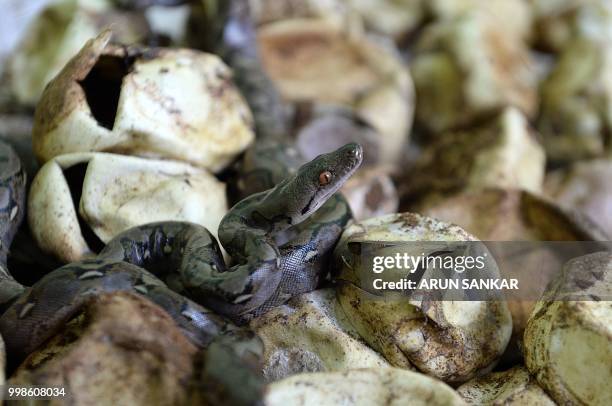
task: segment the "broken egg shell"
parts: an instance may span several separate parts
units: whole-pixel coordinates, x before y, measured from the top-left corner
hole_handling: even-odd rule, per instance
[[[333,289],[328,288],[318,290],[295,297],[285,304],[275,308],[251,322],[250,326],[262,340],[265,348],[263,366],[264,376],[270,381],[275,381],[297,373],[310,372],[342,371],[359,368],[372,368],[389,366],[385,359],[365,344],[346,318]]]
[[[347,2],[351,8],[355,10],[363,20],[367,29],[381,34],[389,36],[399,41],[405,36],[414,32],[427,16],[423,2],[420,0],[348,0]]]
[[[526,326],[523,346],[526,366],[540,384],[558,404],[581,404],[604,405],[612,403],[612,388],[609,384],[612,379],[610,364],[612,357],[612,269],[612,254],[608,251],[603,251],[576,258],[568,262],[552,281],[536,305]],[[576,301],[576,293],[581,299]]]
[[[581,1],[571,0],[530,0],[527,4],[531,7],[534,18],[533,26],[535,45],[539,48],[555,53],[560,51],[570,42],[578,36],[587,36],[593,40],[605,42],[610,40],[612,33],[609,28],[612,21],[612,6],[608,1],[594,0]]]
[[[394,368],[369,368],[365,369],[356,369],[342,372],[310,373],[299,374],[270,384],[265,390],[264,401],[267,406],[282,406],[290,404],[297,406],[334,406],[340,404],[354,406],[385,405],[390,406],[410,405],[419,406],[453,406],[465,404],[455,391],[444,383],[420,373]]]
[[[524,115],[517,108],[507,108],[492,119],[480,125],[467,130],[443,133],[424,148],[411,169],[407,170],[405,175],[401,176],[399,190],[405,208],[417,207],[419,201],[439,199],[459,192],[470,191],[491,187],[526,190],[535,193],[540,193],[543,183],[546,161],[544,149],[539,143]]]
[[[459,225],[483,241],[605,241],[610,239],[595,223],[574,210],[563,209],[544,197],[520,190],[490,188],[478,191],[464,192],[439,201],[426,203],[418,209],[419,213],[447,222]],[[513,257],[515,263],[505,266],[506,277],[525,278],[524,270],[538,267],[538,272],[529,274],[530,285],[521,287],[521,300],[507,301],[513,320],[512,339],[503,358],[505,362],[513,363],[523,358],[517,346],[536,300],[542,293],[550,279],[560,269],[559,258],[551,254],[545,258],[537,251],[534,256],[526,255]]]
[[[384,300],[360,288],[360,280],[346,260],[350,258],[349,243],[371,241],[412,241],[477,241],[474,237],[459,227],[430,218],[411,213],[398,213],[350,224],[343,233],[334,253],[336,278],[339,282],[338,299],[348,318],[364,340],[387,359],[391,365],[404,368],[415,367],[422,372],[447,382],[463,382],[477,375],[490,371],[506,348],[512,331],[512,319],[506,303],[502,301],[430,301],[427,310],[417,303],[404,300]]]
[[[544,146],[551,161],[560,163],[610,155],[608,127],[612,126],[612,120],[607,112],[607,106],[612,100],[612,81],[608,73],[612,67],[612,45],[608,42],[600,42],[578,36],[567,43],[560,54],[555,65],[541,85],[541,110],[537,125],[544,138]]]
[[[105,153],[78,153],[58,156],[45,164],[33,180],[28,202],[28,220],[34,239],[45,252],[53,254],[64,262],[73,262],[91,254],[94,249],[86,240],[79,222],[80,217],[104,244],[119,233],[131,227],[157,221],[188,221],[202,225],[215,235],[220,221],[227,210],[225,185],[205,170],[180,162],[155,160]],[[78,165],[86,165],[83,182],[73,186],[81,197],[79,202],[74,202],[66,172]]]
[[[423,6],[427,15],[435,21],[448,20],[459,17],[467,13],[471,13],[478,17],[483,19],[490,23],[495,25],[496,29],[502,31],[505,35],[524,40],[528,39],[532,36],[533,15],[533,11],[529,4],[529,1],[519,0],[489,0],[484,2],[479,0],[428,0]],[[508,18],[508,16],[513,16],[513,18]]]
[[[416,45],[414,55],[410,67],[417,94],[416,114],[417,122],[434,135],[446,130],[468,127],[477,121],[509,106],[515,106],[530,119],[535,113],[538,105],[537,88],[537,74],[532,58],[524,41],[506,33],[498,26],[476,13],[466,13],[447,20],[442,20],[426,26]]]
[[[55,336],[28,357],[15,372],[9,381],[11,385],[22,386],[64,387],[75,404],[120,404],[141,405],[186,404],[190,393],[189,381],[194,374],[193,362],[197,349],[183,334],[174,321],[165,311],[144,297],[129,292],[118,292],[96,296],[87,302],[75,317]]]
[[[39,99],[46,85],[60,72],[62,68],[89,38],[96,36],[98,32],[111,24],[114,30],[114,40],[124,43],[131,43],[143,40],[149,32],[144,16],[138,13],[125,11],[118,12],[112,8],[112,2],[105,0],[55,0],[50,2],[28,26],[27,33],[9,60],[8,71],[12,93],[20,103],[33,107]]]
[[[530,405],[541,406],[554,406],[555,404],[541,387],[540,388],[533,377],[529,373],[524,366],[517,366],[508,370],[500,372],[494,372],[471,380],[460,386],[457,390],[458,394],[469,404],[478,405],[490,404],[512,406]]]
[[[355,220],[359,221],[396,212],[399,205],[399,200],[397,190],[390,176],[383,168],[377,167],[365,167],[358,170],[345,184],[341,189],[341,191],[348,201]]]
[[[415,209],[421,214],[460,226],[483,241],[605,241],[609,239],[605,232],[589,219],[574,210],[563,209],[547,198],[522,190],[494,188],[487,188],[450,196],[442,200],[426,203]]]
[[[246,103],[231,81],[231,72],[218,56],[186,49],[144,48],[109,45],[110,31],[105,31],[94,39],[90,40],[47,87],[36,110],[33,132],[33,146],[39,161],[44,162],[58,155],[75,152],[104,151],[158,158],[180,160],[215,171],[220,170],[253,141],[252,118]]]
[[[607,235],[612,235],[612,186],[609,181],[612,177],[612,161],[601,159],[597,160],[578,161],[568,168],[556,170],[547,174],[544,190],[546,195],[552,200],[565,207],[583,212],[599,225]]]
[[[357,116],[376,130],[380,137],[381,160],[394,163],[400,158],[403,145],[407,140],[412,122],[414,106],[414,89],[408,70],[403,64],[396,50],[389,44],[384,46],[370,39],[367,35],[351,33],[318,19],[290,19],[265,25],[258,29],[258,43],[264,68],[279,90],[283,98],[290,103],[315,102],[333,104],[351,108]]]
[[[358,30],[361,22],[356,14],[346,2],[341,0],[248,0],[253,20],[256,25],[264,25],[278,21],[297,18],[320,18],[335,26],[343,27],[354,24]]]

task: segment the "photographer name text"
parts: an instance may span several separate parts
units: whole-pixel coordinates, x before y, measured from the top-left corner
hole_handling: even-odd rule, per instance
[[[479,276],[468,278],[465,274],[459,278],[454,277],[438,278],[424,277],[417,281],[406,277],[391,281],[377,278],[372,281],[373,288],[377,290],[519,290],[518,279],[495,278],[487,274],[487,254],[474,256],[435,256],[423,254],[417,256],[406,253],[398,253],[390,256],[376,256],[372,258],[372,273],[381,274],[389,269],[404,271],[403,275],[413,274],[419,270],[431,269],[433,268],[444,271],[450,271],[454,274],[462,274],[468,271],[477,271]]]

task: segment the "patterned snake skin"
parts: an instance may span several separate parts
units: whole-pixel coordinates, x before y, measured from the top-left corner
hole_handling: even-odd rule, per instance
[[[25,212],[26,176],[18,156],[10,146],[0,140],[0,312],[5,310],[10,303],[23,293],[24,287],[13,278],[8,271],[6,263],[10,245],[24,217]]]
[[[322,268],[350,215],[344,204],[322,204],[337,201],[334,194],[359,165],[363,156],[358,144],[349,144],[334,152],[320,156],[300,168],[297,173],[270,190],[244,199],[231,209],[221,222],[219,232],[221,242],[237,264],[230,268],[226,267],[217,242],[209,231],[198,225],[180,222],[161,222],[136,227],[115,236],[96,258],[66,265],[48,274],[21,295],[23,287],[13,280],[7,272],[3,273],[2,291],[15,286],[15,292],[4,296],[12,298],[19,297],[0,318],[0,329],[9,353],[24,357],[57,332],[91,296],[104,292],[131,290],[146,296],[170,313],[191,340],[205,347],[212,339],[230,328],[231,323],[206,309],[210,309],[241,323],[285,301],[294,295],[314,289],[318,283]],[[14,170],[13,180],[7,180],[9,186],[22,188],[12,194],[23,197],[23,184],[21,170]],[[18,223],[5,223],[3,241],[8,245]],[[19,162],[10,148],[5,150],[12,166]],[[289,239],[284,245],[277,246],[277,239]],[[7,208],[9,218],[13,209]],[[17,201],[9,199],[11,206]]]
[[[119,234],[94,258],[66,265],[48,274],[29,288],[25,288],[11,277],[6,268],[6,254],[23,215],[25,191],[25,177],[19,161],[10,147],[0,143],[0,301],[0,330],[10,357],[15,361],[21,360],[58,332],[92,296],[105,292],[131,291],[145,296],[166,310],[194,343],[208,350],[207,357],[234,365],[253,365],[252,359],[261,359],[262,350],[261,341],[248,330],[235,325],[242,324],[297,295],[315,289],[326,272],[328,259],[344,227],[353,216],[347,202],[337,191],[361,164],[363,152],[359,144],[350,144],[305,163],[286,138],[288,118],[275,88],[263,73],[253,41],[252,29],[242,1],[232,2],[232,8],[224,25],[224,53],[229,64],[234,68],[236,80],[253,110],[258,140],[245,155],[238,180],[239,201],[221,221],[218,234],[220,243],[232,258],[232,264],[226,266],[218,243],[209,231],[199,225],[182,222],[159,222],[136,227]],[[230,372],[213,370],[208,373],[217,381],[227,380],[226,387],[237,388]],[[246,42],[235,41],[230,32],[239,33],[248,33]]]

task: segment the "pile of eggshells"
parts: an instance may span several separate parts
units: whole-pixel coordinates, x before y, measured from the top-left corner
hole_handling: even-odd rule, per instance
[[[249,323],[265,345],[263,373],[268,383],[262,401],[266,405],[541,404],[612,405],[612,254],[602,253],[574,259],[543,279],[538,301],[489,302],[384,302],[361,289],[345,257],[350,243],[369,241],[606,241],[612,234],[612,79],[605,76],[612,64],[612,6],[605,0],[375,0],[250,0],[262,63],[294,118],[288,136],[307,160],[352,140],[364,145],[365,164],[343,188],[357,220],[348,226],[334,252],[336,284],[296,297]],[[217,55],[198,50],[205,19],[210,16],[215,0],[187,5],[164,1],[57,0],[47,3],[27,26],[22,39],[3,64],[0,97],[0,137],[13,144],[29,170],[28,227],[35,245],[62,264],[90,256],[122,230],[152,221],[179,220],[202,224],[214,233],[230,204],[223,175],[255,141],[252,112],[233,82],[232,72]],[[112,399],[143,405],[199,402],[188,382],[198,377],[199,354],[163,311],[137,295],[123,293],[98,297],[84,308],[86,323],[77,323],[26,360],[9,379],[9,384],[70,385],[77,405]],[[565,296],[578,286],[593,301],[574,301]],[[589,286],[580,285],[583,274],[596,275]]]

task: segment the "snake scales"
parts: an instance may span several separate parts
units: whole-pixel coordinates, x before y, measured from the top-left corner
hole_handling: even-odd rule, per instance
[[[297,172],[270,190],[253,195],[241,201],[230,210],[220,224],[219,239],[236,263],[231,269],[226,266],[215,238],[205,228],[191,223],[167,222],[148,224],[125,231],[112,240],[96,258],[69,264],[51,272],[25,291],[5,270],[2,275],[3,301],[14,301],[0,318],[0,329],[9,353],[20,357],[25,356],[54,334],[68,320],[73,317],[88,298],[101,292],[132,290],[148,297],[171,314],[179,326],[199,345],[205,346],[215,337],[229,328],[231,324],[208,309],[241,323],[283,302],[293,295],[314,289],[317,285],[322,266],[350,216],[350,211],[334,194],[359,165],[362,158],[361,148],[356,144],[349,144],[336,151],[321,156],[301,167]],[[2,144],[0,167],[6,197],[2,215],[6,217],[1,225],[3,246],[7,248],[18,224],[15,211],[23,211],[24,181],[18,159],[8,146]]]
[[[6,268],[6,256],[12,239],[23,216],[25,192],[25,176],[18,159],[10,147],[0,143],[0,309],[0,330],[10,358],[17,363],[58,332],[92,296],[112,291],[132,291],[145,296],[167,311],[183,331],[194,343],[207,350],[208,364],[227,364],[233,367],[220,371],[209,365],[208,376],[237,394],[235,380],[244,381],[246,367],[261,357],[261,342],[247,329],[237,327],[295,295],[315,289],[326,270],[328,258],[344,227],[352,216],[347,202],[337,191],[362,162],[362,148],[353,143],[299,166],[302,161],[286,138],[287,118],[275,89],[262,72],[256,53],[252,55],[252,44],[237,45],[225,34],[226,58],[236,72],[236,78],[254,113],[258,141],[244,158],[238,190],[240,200],[221,221],[218,234],[220,242],[232,258],[234,264],[226,265],[217,242],[209,231],[196,224],[177,222],[152,223],[127,230],[110,241],[97,257],[66,265],[46,275],[31,287],[26,288],[13,279]],[[249,30],[249,20],[242,14],[231,14],[223,31]],[[259,381],[256,371],[251,377]]]

